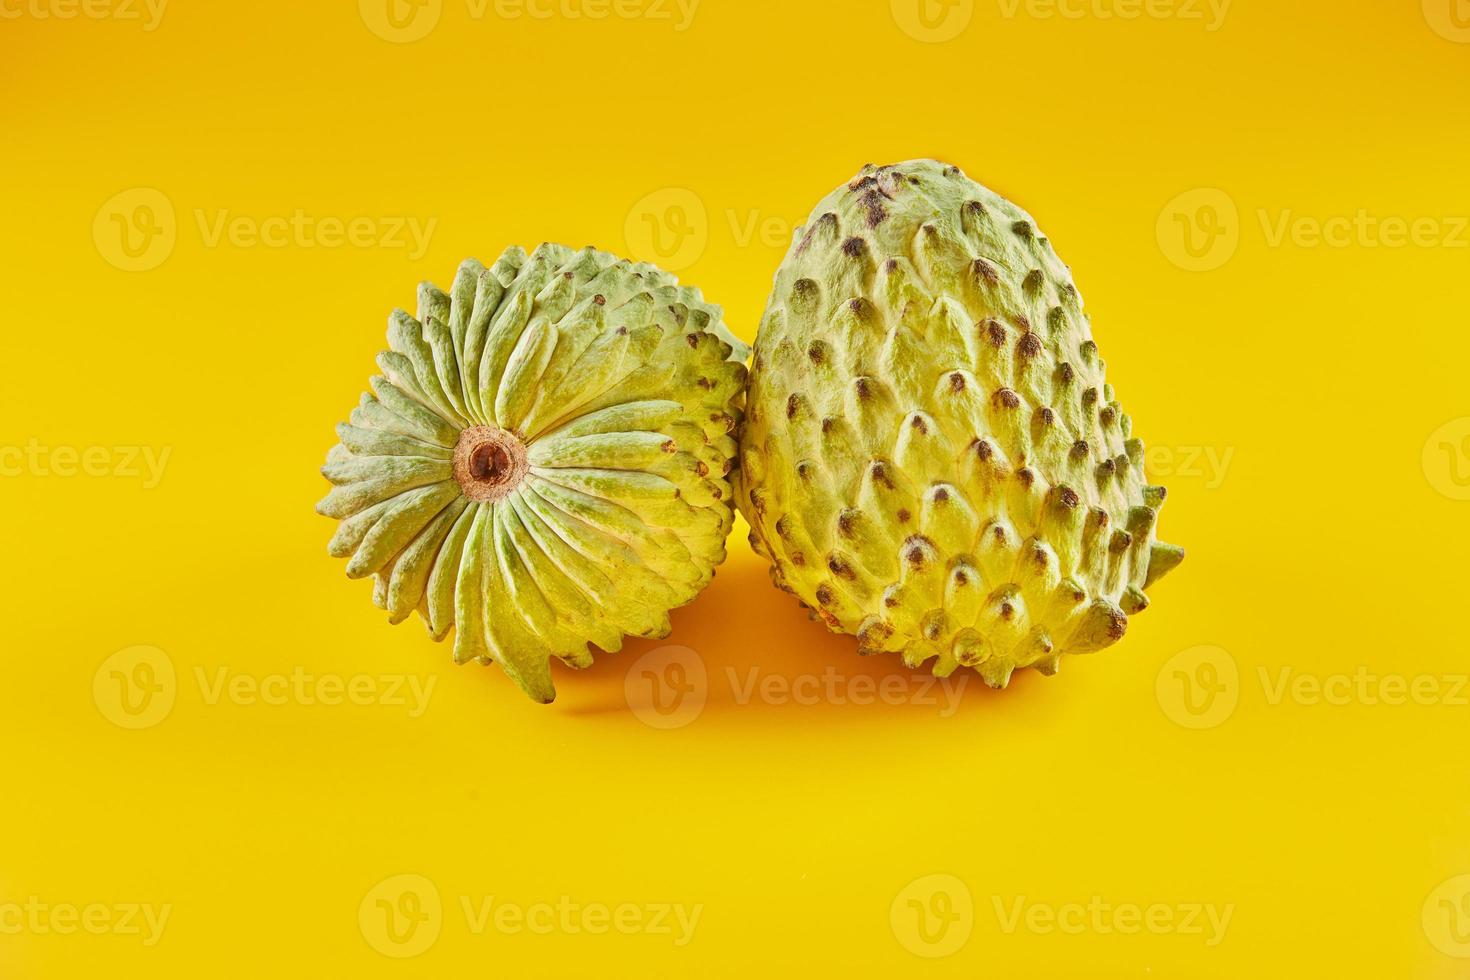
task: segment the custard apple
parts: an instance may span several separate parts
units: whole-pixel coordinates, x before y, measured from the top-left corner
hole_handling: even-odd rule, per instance
[[[375,577],[374,601],[398,624],[417,610],[435,640],[455,629],[454,660],[498,664],[533,700],[552,701],[551,656],[577,668],[591,664],[588,642],[610,652],[620,648],[623,635],[662,637],[670,631],[668,611],[689,602],[707,585],[725,554],[724,541],[734,521],[729,471],[735,459],[748,349],[723,326],[720,310],[661,270],[597,251],[544,244],[531,255],[511,247],[489,269],[472,260],[462,263],[448,293],[426,282],[419,287],[417,318],[398,309],[388,319],[388,349],[376,360],[381,371],[339,432],[322,473],[335,486],[316,509],[341,522],[328,551],[347,560],[349,577]]]
[[[990,686],[1003,687],[1020,666],[1055,674],[1062,654],[1095,652],[1116,642],[1149,600],[1143,591],[1182,560],[1183,550],[1156,540],[1157,517],[1166,492],[1145,479],[1143,445],[1114,395],[1071,275],[1028,214],[949,165],[922,159],[892,166],[871,166],[823,200],[797,234],[781,267],[755,343],[735,494],[757,552],[771,560],[774,583],[798,596],[832,630],[856,635],[861,653],[898,652],[911,668],[930,662],[937,676],[972,666]]]

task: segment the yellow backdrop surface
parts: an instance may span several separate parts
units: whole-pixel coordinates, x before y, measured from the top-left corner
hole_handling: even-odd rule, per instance
[[[1463,0],[858,0],[346,0],[233,4],[173,0],[0,0],[0,202],[5,364],[0,392],[0,738],[0,977],[461,976],[1470,977],[1470,698],[1465,556],[1470,552],[1470,183],[1470,9]],[[863,659],[775,589],[737,524],[726,565],[663,642],[633,642],[581,674],[558,668],[556,704],[532,705],[497,669],[459,668],[414,625],[392,629],[326,551],[318,466],[371,372],[390,308],[411,305],[418,280],[448,283],[459,260],[552,239],[661,262],[723,304],[732,330],[752,341],[776,264],[811,205],[862,166],[921,156],[950,161],[1031,211],[1075,272],[1117,390],[1150,447],[1150,476],[1171,488],[1162,531],[1191,551],[1120,646],[992,693],[973,676],[931,686],[890,658]]]

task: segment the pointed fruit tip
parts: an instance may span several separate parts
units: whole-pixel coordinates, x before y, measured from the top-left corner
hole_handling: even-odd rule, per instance
[[[1180,564],[1186,556],[1185,548],[1157,541],[1151,546],[1149,562],[1145,582],[1145,588],[1150,587],[1161,578]]]

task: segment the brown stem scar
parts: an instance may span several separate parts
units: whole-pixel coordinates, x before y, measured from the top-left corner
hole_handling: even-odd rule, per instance
[[[494,502],[506,496],[523,481],[529,469],[528,453],[524,443],[512,432],[492,426],[475,426],[461,431],[453,456],[453,474],[467,499],[478,502]]]

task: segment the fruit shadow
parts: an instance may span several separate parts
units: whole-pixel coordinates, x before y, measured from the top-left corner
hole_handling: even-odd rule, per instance
[[[719,716],[742,719],[788,710],[862,718],[916,712],[947,717],[974,711],[1019,709],[1034,672],[1018,671],[1006,693],[989,689],[974,671],[961,669],[948,679],[934,678],[926,669],[908,669],[896,654],[860,656],[853,636],[832,633],[791,595],[774,588],[765,565],[745,554],[721,566],[709,587],[691,604],[672,613],[672,634],[661,640],[627,639],[620,653],[598,654],[594,666],[577,672],[557,666],[558,709],[571,716],[625,715],[657,727],[681,727],[680,718]]]

